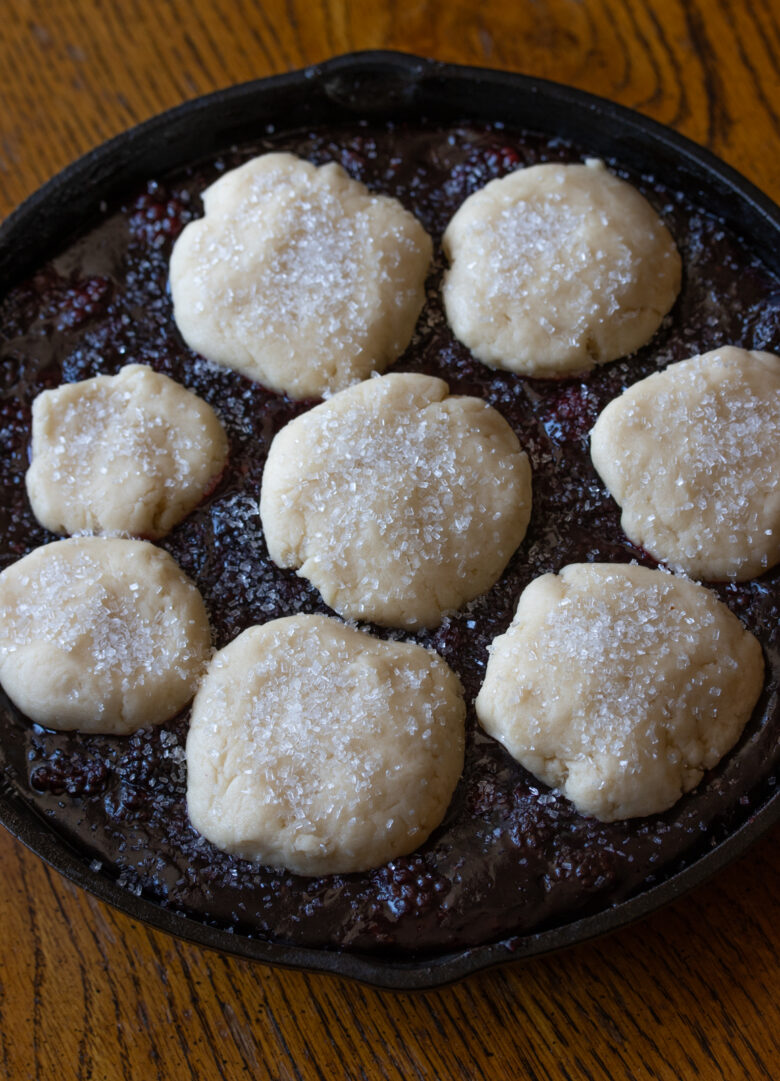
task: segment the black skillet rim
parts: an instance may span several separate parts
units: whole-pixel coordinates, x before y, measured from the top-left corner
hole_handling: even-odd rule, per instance
[[[96,147],[45,183],[0,225],[0,293],[61,246],[98,207],[143,180],[251,137],[269,123],[282,130],[361,117],[380,119],[431,119],[503,121],[511,126],[547,131],[593,146],[594,152],[659,176],[673,172],[677,182],[740,235],[749,235],[751,248],[780,276],[780,209],[736,171],[687,138],[627,108],[579,90],[519,74],[446,64],[402,53],[379,51],[348,54],[305,69],[230,87],[177,106]],[[5,778],[0,778],[0,821],[20,841],[74,883],[133,918],[181,938],[234,955],[285,967],[331,973],[384,988],[418,990],[440,986],[503,962],[526,959],[583,942],[643,918],[697,886],[737,857],[780,819],[780,791],[770,796],[751,818],[711,850],[658,885],[601,912],[552,929],[431,957],[400,961],[335,950],[296,947],[231,933],[127,892],[115,882],[91,870],[83,854],[58,835]]]

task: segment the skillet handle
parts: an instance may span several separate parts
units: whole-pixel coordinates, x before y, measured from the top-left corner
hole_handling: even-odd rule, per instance
[[[307,76],[320,79],[324,93],[329,100],[340,107],[362,114],[396,112],[410,109],[416,98],[420,84],[440,66],[436,62],[401,53],[386,51],[368,51],[346,55],[307,70]]]

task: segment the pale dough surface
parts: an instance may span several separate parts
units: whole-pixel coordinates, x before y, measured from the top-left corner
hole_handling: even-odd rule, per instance
[[[114,376],[99,376],[40,393],[33,403],[32,460],[26,475],[27,492],[37,520],[54,533],[119,532],[155,539],[167,533],[195,507],[210,487],[215,484],[226,464],[228,449],[226,435],[213,409],[203,400],[168,377],[142,365],[131,364]]]
[[[745,580],[760,574],[780,559],[780,357],[728,346],[675,364],[633,385],[604,409],[590,435],[593,464],[622,510],[622,527],[629,538],[657,558],[697,578]]]
[[[96,733],[125,734],[147,725],[164,722],[186,706],[210,657],[210,629],[201,594],[167,553],[148,542],[115,538],[81,537],[58,541],[36,549],[0,574],[0,682],[15,705],[32,720],[49,728]]]
[[[455,335],[488,365],[532,376],[560,376],[580,372],[635,351],[650,339],[673,304],[680,287],[681,261],[670,233],[652,207],[635,188],[608,172],[602,162],[591,159],[585,164],[543,164],[522,169],[491,182],[465,200],[446,228],[442,244],[451,265],[445,277],[443,293],[448,319]]]
[[[513,623],[492,645],[485,680],[475,704],[481,724],[531,773],[569,798],[581,813],[609,821],[663,812],[700,780],[737,741],[762,689],[764,665],[760,644],[711,592],[690,580],[634,565],[574,564],[534,580],[522,593]]]
[[[528,460],[511,428],[497,411],[478,398],[450,396],[444,381],[421,374],[393,374],[371,379],[338,394],[289,423],[273,440],[263,478],[260,508],[269,553],[278,566],[295,568],[318,588],[327,604],[343,616],[408,628],[437,626],[444,611],[455,609],[492,586],[523,539],[531,510],[531,472]]]
[[[458,678],[438,655],[413,644],[381,641],[324,616],[297,615],[248,629],[216,655],[195,700],[187,743],[188,807],[192,824],[218,847],[254,861],[308,875],[365,871],[419,847],[443,818],[463,767],[465,706]]]
[[[189,224],[176,242],[169,269],[176,323],[187,344],[202,355],[294,398],[321,397],[385,369],[408,345],[425,299],[424,283],[432,255],[432,242],[420,223],[395,198],[372,194],[334,162],[318,167],[291,154],[275,153],[260,156],[225,174],[203,194],[205,217]]]

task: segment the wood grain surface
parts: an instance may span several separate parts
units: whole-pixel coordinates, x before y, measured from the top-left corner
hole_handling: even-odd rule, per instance
[[[780,864],[777,829],[736,865],[643,924],[559,955],[473,977],[451,988],[417,995],[379,992],[335,978],[275,970],[210,953],[150,931],[72,887],[2,831],[0,836],[0,1076],[11,1081],[219,1078],[654,1078],[775,1078],[780,1076],[780,1008],[777,995],[780,924],[776,917]],[[339,53],[366,48],[397,48],[446,60],[523,71],[599,93],[654,117],[709,147],[780,202],[780,11],[776,0],[407,0],[360,4],[343,0],[115,0],[0,1],[0,216],[72,158],[141,119],[216,87],[310,64]]]

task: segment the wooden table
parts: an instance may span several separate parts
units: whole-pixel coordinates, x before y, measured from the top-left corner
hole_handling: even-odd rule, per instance
[[[339,979],[274,970],[210,953],[148,930],[75,889],[6,834],[0,832],[0,1073],[10,1081],[59,1079],[310,1078],[659,1078],[773,1078],[780,1075],[780,1009],[777,988],[780,923],[776,917],[780,864],[775,830],[735,866],[643,924],[553,957],[481,975],[448,989],[418,995],[377,992]],[[363,48],[399,48],[446,60],[524,71],[591,90],[644,112],[711,148],[780,202],[780,8],[771,0],[514,0],[380,0],[362,6],[349,0],[126,0],[2,1],[0,15],[0,216],[68,161],[107,137],[173,104],[231,83],[303,66],[339,53]]]

